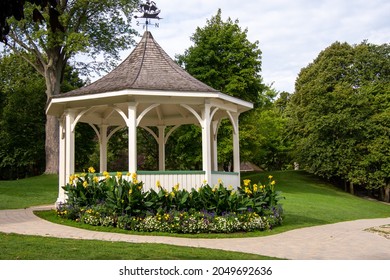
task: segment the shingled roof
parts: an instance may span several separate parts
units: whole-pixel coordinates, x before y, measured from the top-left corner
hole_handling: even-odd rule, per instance
[[[107,75],[89,85],[58,96],[59,97],[84,95],[111,92],[130,89],[149,90],[159,90],[163,91],[215,93],[219,92],[196,79],[189,74],[169,57],[169,56],[159,45],[154,39],[150,32],[146,30],[140,42],[132,52],[123,62]]]

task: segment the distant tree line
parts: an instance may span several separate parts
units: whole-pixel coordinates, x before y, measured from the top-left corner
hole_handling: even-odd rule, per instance
[[[299,162],[307,170],[328,179],[343,181],[346,189],[352,193],[356,191],[355,187],[364,187],[385,201],[389,201],[390,183],[390,44],[376,45],[365,42],[355,45],[336,42],[320,53],[317,58],[300,72],[297,79],[294,94],[290,96],[287,108],[289,136],[293,144],[293,158]]]

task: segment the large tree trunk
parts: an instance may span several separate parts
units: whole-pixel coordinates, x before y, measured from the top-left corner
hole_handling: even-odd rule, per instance
[[[355,194],[354,188],[354,184],[351,182],[350,181],[349,190],[350,194],[354,194],[353,195]]]
[[[46,165],[45,174],[58,174],[59,160],[59,124],[57,118],[53,116],[47,116],[46,119],[46,128],[45,126],[46,132],[45,146],[46,160]]]
[[[390,201],[390,183],[388,183],[384,188],[384,195],[383,199],[384,201],[389,203]]]
[[[45,174],[58,174],[59,170],[59,123],[56,117],[47,115],[46,118],[46,125],[45,129],[46,135],[45,143],[46,163]],[[61,86],[64,69],[64,65],[66,64],[66,60],[60,55],[60,51],[54,48],[50,53],[49,62],[45,69],[46,93],[48,100],[52,97],[60,94],[60,90]]]

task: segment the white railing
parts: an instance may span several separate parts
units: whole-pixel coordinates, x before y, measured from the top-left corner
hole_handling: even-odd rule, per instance
[[[219,181],[223,181],[222,182],[225,187],[227,187],[231,186],[235,188],[239,186],[240,184],[240,174],[235,172],[219,172],[213,171],[211,172],[212,176],[212,184],[214,185],[219,183]]]
[[[177,184],[179,184],[180,188],[185,189],[189,191],[193,188],[198,189],[204,182],[205,172],[201,171],[139,171],[137,174],[138,181],[142,181],[144,184],[144,189],[146,190],[151,189],[158,190],[157,185],[157,181],[159,181],[160,185],[166,189],[170,190]]]

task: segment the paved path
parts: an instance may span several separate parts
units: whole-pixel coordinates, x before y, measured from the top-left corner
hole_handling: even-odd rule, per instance
[[[116,241],[139,243],[159,243],[183,246],[209,248],[243,252],[296,260],[304,260],[308,259],[319,260],[390,260],[390,239],[364,230],[373,227],[390,224],[390,218],[361,220],[326,225],[294,230],[271,236],[251,238],[223,239],[196,239],[153,236],[140,236],[114,233],[96,232],[55,224],[41,219],[33,214],[33,210],[50,209],[51,205],[17,210],[0,210],[0,232],[63,238]]]

